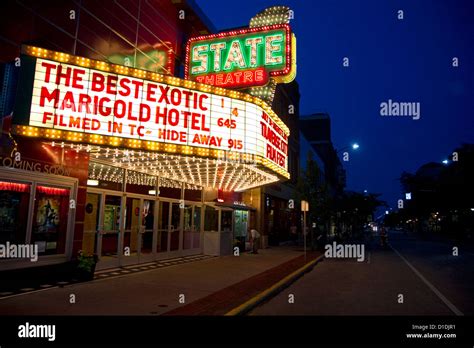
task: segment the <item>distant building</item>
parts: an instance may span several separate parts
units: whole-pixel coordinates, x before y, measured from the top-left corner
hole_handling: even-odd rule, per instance
[[[334,147],[331,138],[331,129],[330,116],[326,113],[316,113],[299,119],[299,128],[314,150],[324,163],[325,180],[328,185],[331,195],[334,197],[340,196],[343,192],[346,185],[346,173],[340,160],[339,155],[340,155]]]
[[[337,222],[341,215],[337,202],[342,198],[346,184],[346,174],[339,156],[344,154],[334,148],[331,137],[331,126],[329,113],[316,113],[311,115],[300,118],[300,129],[309,143],[324,165],[324,178],[332,204],[333,213],[330,219],[327,223],[326,230],[329,236],[333,236],[336,230]]]

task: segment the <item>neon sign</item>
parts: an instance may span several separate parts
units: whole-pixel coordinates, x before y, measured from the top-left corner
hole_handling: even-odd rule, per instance
[[[279,82],[287,82],[284,77],[294,78],[295,60],[292,55],[295,37],[291,34],[290,27],[286,24],[273,25],[226,32],[192,38],[188,42],[186,52],[186,58],[185,75],[187,79],[211,85],[228,88],[241,88],[267,85],[271,76]]]

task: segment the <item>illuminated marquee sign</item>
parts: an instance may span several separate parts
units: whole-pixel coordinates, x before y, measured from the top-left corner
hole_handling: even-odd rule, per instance
[[[292,43],[294,38],[287,23],[233,31],[191,38],[187,44],[185,72],[186,78],[198,82],[226,88],[242,88],[267,85],[270,77],[274,77],[279,82],[287,82],[284,77],[294,78],[294,59],[292,59]]]
[[[193,154],[192,148],[205,149],[255,155],[272,165],[267,165],[284,176],[288,176],[287,169],[288,140],[289,130],[265,103],[253,97],[234,91],[229,91],[154,73],[99,62],[86,64],[95,68],[75,65],[39,57],[31,61],[32,96],[27,109],[16,110],[14,123],[27,125],[36,129],[44,129],[50,135],[54,132],[71,132],[108,139],[132,138],[136,142],[157,142],[165,145],[164,150],[173,145],[188,149],[186,153]],[[65,60],[81,63],[85,58],[69,57]],[[108,143],[116,145],[115,140]]]

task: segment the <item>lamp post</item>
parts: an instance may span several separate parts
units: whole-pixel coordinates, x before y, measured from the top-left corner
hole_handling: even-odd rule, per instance
[[[301,202],[301,211],[302,211],[304,215],[303,222],[303,226],[304,244],[304,250],[305,262],[306,260],[306,233],[307,235],[306,226],[306,212],[310,211],[309,210],[309,205],[307,201],[303,200]]]

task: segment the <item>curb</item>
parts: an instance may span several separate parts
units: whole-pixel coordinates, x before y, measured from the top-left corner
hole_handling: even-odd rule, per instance
[[[285,277],[270,287],[242,304],[226,313],[224,316],[234,316],[243,315],[247,313],[256,307],[263,302],[273,297],[290,285],[303,275],[304,273],[308,272],[319,262],[324,258],[324,253],[314,260],[309,262],[303,266]]]

